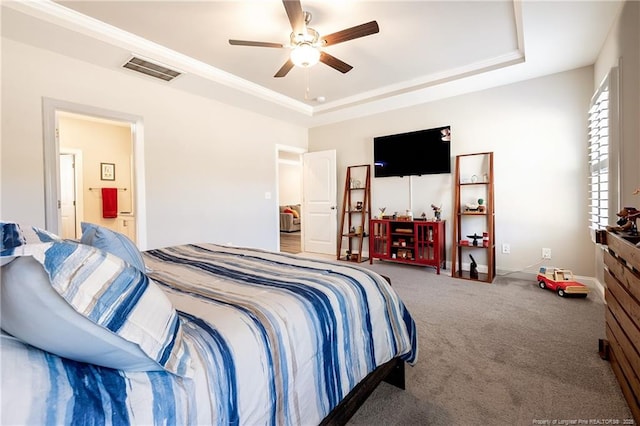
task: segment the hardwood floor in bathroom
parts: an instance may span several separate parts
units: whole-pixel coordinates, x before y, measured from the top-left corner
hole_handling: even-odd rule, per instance
[[[296,254],[301,252],[301,232],[294,232],[290,233],[284,232],[280,232],[280,251],[290,253]]]

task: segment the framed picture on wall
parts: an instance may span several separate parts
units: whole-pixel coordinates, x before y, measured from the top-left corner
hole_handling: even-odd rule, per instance
[[[113,163],[100,163],[101,167],[101,180],[114,181],[115,179],[115,164]]]

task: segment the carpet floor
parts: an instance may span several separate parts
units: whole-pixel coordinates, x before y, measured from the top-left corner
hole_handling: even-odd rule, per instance
[[[390,277],[393,286],[407,306],[417,324],[419,352],[416,366],[406,368],[406,390],[401,390],[385,383],[381,384],[350,421],[349,425],[524,425],[547,424],[630,424],[631,414],[609,364],[598,356],[598,339],[605,337],[604,305],[595,290],[585,299],[560,298],[553,292],[537,288],[537,282],[500,276],[491,284],[455,279],[444,274],[436,275],[434,269],[375,261],[373,265],[359,264]]]

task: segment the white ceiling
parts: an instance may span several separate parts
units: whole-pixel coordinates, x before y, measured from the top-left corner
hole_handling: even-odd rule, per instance
[[[410,1],[302,0],[303,9],[313,15],[310,27],[325,35],[373,20],[378,22],[380,33],[326,47],[325,51],[355,67],[350,72],[343,74],[321,63],[309,69],[295,68],[284,78],[272,77],[288,58],[289,49],[231,46],[228,38],[288,44],[291,28],[281,0],[241,1],[59,1],[42,0],[37,2],[2,1],[2,36],[127,73],[133,73],[121,67],[134,53],[186,73],[172,82],[157,82],[306,126],[313,126],[540,76],[593,64],[621,5],[621,1],[515,1],[511,0],[469,1]]]

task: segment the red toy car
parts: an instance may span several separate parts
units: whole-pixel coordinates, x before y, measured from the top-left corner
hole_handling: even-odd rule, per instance
[[[538,283],[540,288],[545,289],[547,288],[557,293],[560,297],[571,296],[586,297],[590,291],[588,287],[579,282],[575,281],[572,271],[565,269],[541,267],[537,276]]]

